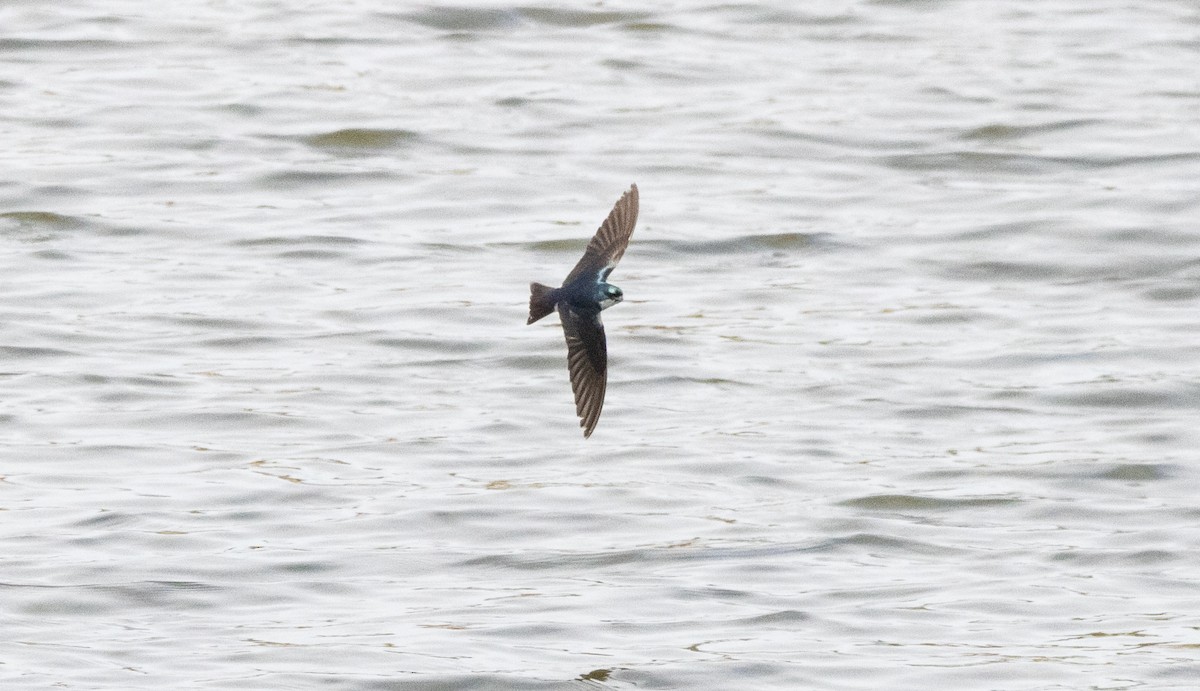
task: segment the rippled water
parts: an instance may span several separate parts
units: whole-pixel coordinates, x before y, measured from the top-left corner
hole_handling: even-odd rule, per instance
[[[0,451],[0,679],[5,689],[441,689],[445,688],[1192,689],[1200,672],[1200,512],[1195,497],[1200,399],[1199,9],[1193,2],[877,2],[410,6],[387,3],[9,3],[0,7]],[[560,281],[628,183],[641,187],[640,227],[614,279],[629,299],[606,314],[611,364],[606,411],[590,441],[578,433],[557,320],[524,326],[528,281]]]

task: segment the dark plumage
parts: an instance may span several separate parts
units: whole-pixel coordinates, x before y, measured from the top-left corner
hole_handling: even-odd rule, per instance
[[[558,309],[568,348],[568,366],[578,414],[585,437],[589,437],[597,424],[603,405],[606,387],[607,355],[605,332],[600,316],[601,311],[623,300],[622,289],[605,282],[626,250],[638,216],[638,189],[634,184],[617,202],[590,242],[583,256],[558,289],[532,282],[528,325]]]

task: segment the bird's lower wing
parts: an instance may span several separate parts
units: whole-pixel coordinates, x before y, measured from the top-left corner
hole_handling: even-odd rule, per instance
[[[572,310],[566,303],[560,303],[558,308],[568,348],[568,366],[578,414],[585,438],[590,436],[598,421],[603,405],[606,387],[607,353],[604,327],[597,312],[593,314],[581,314]]]

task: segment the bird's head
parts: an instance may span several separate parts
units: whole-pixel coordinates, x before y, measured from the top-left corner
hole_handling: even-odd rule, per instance
[[[615,285],[604,283],[599,283],[597,299],[601,309],[605,309],[622,301],[623,299],[623,293],[621,289]]]

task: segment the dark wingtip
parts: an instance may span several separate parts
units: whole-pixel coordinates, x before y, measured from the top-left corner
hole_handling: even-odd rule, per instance
[[[583,434],[585,439],[590,438],[593,432],[598,425],[600,414],[598,410],[591,419],[585,418],[581,418],[579,423],[581,428],[583,428]]]

